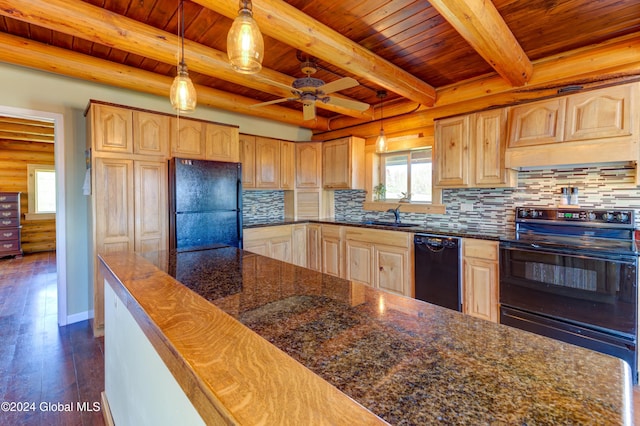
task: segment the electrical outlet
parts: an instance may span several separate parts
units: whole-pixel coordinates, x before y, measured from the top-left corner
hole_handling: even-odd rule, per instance
[[[470,212],[474,210],[474,205],[471,203],[462,203],[460,209],[461,212]]]

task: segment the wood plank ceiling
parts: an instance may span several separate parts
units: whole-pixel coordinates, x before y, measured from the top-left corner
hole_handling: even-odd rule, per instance
[[[185,0],[185,57],[201,104],[309,127],[318,132],[370,122],[379,118],[377,91],[385,88],[389,93],[384,106],[385,118],[457,102],[470,102],[491,94],[598,79],[597,67],[619,69],[616,75],[635,76],[640,74],[640,2],[636,0],[449,0],[371,0],[363,1],[253,0],[254,15],[264,36],[265,54],[262,73],[247,76],[233,72],[226,61],[226,36],[239,7],[236,0]],[[161,95],[166,94],[176,71],[178,44],[178,0],[0,0],[0,61],[21,65]],[[299,60],[310,57],[317,58],[318,70],[313,76],[328,82],[347,76],[355,78],[361,85],[339,92],[343,96],[372,105],[365,113],[317,103],[317,120],[303,121],[300,102],[288,102],[252,109],[251,104],[292,96],[287,88],[295,78],[302,77]],[[601,56],[611,56],[610,44],[617,49],[612,63],[591,64],[593,70],[580,79],[580,61],[561,62],[587,48],[600,48]]]

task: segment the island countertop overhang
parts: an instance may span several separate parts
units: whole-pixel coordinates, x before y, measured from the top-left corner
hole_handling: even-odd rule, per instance
[[[187,382],[201,382],[202,392],[215,400],[233,423],[245,424],[259,420],[237,417],[233,398],[224,402],[218,398],[228,390],[220,389],[222,382],[252,390],[257,406],[265,404],[276,412],[293,403],[296,414],[315,417],[316,421],[339,413],[340,424],[355,416],[359,424],[384,422],[359,405],[364,405],[393,423],[410,414],[424,420],[450,415],[473,421],[522,421],[545,417],[551,420],[585,420],[584,415],[602,415],[614,424],[623,424],[629,416],[629,396],[624,394],[626,365],[618,360],[403,297],[382,293],[368,287],[231,248],[213,253],[195,252],[182,257],[192,277],[210,270],[210,281],[218,286],[179,283],[139,256],[126,253],[102,255],[103,261],[131,303],[138,306],[140,320],[167,349],[168,355],[192,376]],[[277,401],[286,385],[299,390],[301,381],[318,392],[302,414],[299,409],[303,395]],[[259,384],[246,375],[248,362],[263,366],[278,389],[273,389],[269,383]],[[177,272],[178,262],[166,252],[154,260]],[[234,365],[234,374],[229,374],[230,359],[246,360],[244,365]],[[406,397],[406,413],[398,412],[398,398]],[[582,410],[569,407],[579,399]],[[220,365],[210,360],[214,353]],[[557,400],[567,404],[558,408]],[[355,354],[370,351],[362,357]]]

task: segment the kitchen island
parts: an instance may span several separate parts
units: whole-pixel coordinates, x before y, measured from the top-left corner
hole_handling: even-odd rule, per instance
[[[369,287],[233,248],[175,254],[164,252],[145,255],[147,259],[132,253],[101,254],[101,269],[109,288],[117,294],[205,423],[250,424],[498,424],[631,424],[631,380],[629,366],[619,359],[403,297],[381,292]],[[109,366],[109,327],[107,321],[105,365]],[[107,366],[105,381],[112,375]]]

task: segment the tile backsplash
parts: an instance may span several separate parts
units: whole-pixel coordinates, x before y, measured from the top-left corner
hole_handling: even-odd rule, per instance
[[[568,186],[577,187],[579,191],[579,205],[583,208],[606,209],[623,208],[636,209],[636,221],[640,224],[640,188],[635,186],[635,166],[626,163],[568,168],[552,168],[520,171],[518,175],[518,187],[502,189],[451,189],[443,190],[443,202],[446,206],[446,215],[407,213],[401,213],[401,221],[424,224],[436,228],[465,229],[498,231],[514,228],[514,207],[524,205],[554,207],[560,203],[560,188]],[[284,219],[284,191],[243,191],[244,212],[243,217],[246,224]],[[357,221],[372,219],[393,220],[392,213],[363,211],[362,206],[366,196],[365,190],[344,190],[334,192],[335,210],[336,220]]]

